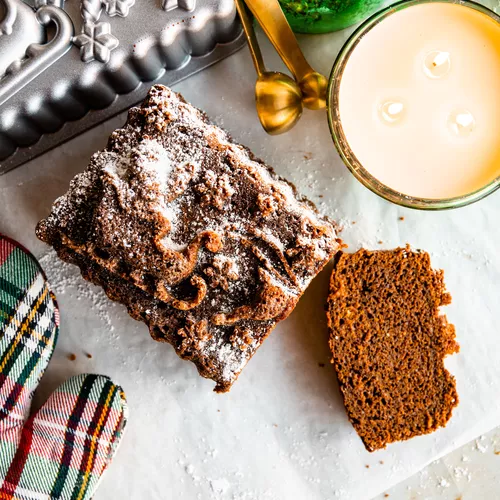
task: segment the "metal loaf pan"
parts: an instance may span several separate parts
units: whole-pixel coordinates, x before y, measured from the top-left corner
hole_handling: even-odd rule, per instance
[[[171,85],[241,48],[245,42],[237,17],[233,0],[162,0],[102,0],[73,0],[64,5],[64,0],[36,0],[31,5],[19,0],[0,0],[0,174],[13,168],[142,100],[153,81]]]

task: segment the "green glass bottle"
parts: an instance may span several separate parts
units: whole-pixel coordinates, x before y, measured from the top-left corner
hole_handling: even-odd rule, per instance
[[[378,10],[390,3],[386,0],[279,0],[283,10],[293,30],[300,33],[324,33],[343,29],[365,19]]]

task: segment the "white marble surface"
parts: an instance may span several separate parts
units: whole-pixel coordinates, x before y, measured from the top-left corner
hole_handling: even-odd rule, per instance
[[[51,202],[64,191],[74,174],[84,169],[91,153],[105,145],[107,135],[125,120],[122,115],[0,178],[0,230],[22,242],[40,258],[57,293],[62,314],[62,330],[57,350],[41,385],[36,404],[68,376],[85,371],[106,373],[124,386],[131,408],[130,423],[121,448],[95,498],[100,499],[310,499],[360,499],[389,494],[391,498],[500,499],[498,431],[493,432],[427,467],[423,472],[407,479],[428,464],[500,424],[500,354],[496,316],[499,303],[500,281],[499,193],[475,205],[451,212],[426,213],[407,210],[381,200],[358,184],[341,164],[330,138],[324,113],[306,112],[298,126],[287,135],[270,138],[260,129],[253,106],[253,69],[246,49],[210,69],[175,86],[191,101],[294,183],[325,212],[345,225],[343,237],[351,248],[390,248],[407,243],[430,251],[435,266],[443,268],[455,303],[445,311],[456,326],[462,353],[449,359],[447,365],[456,376],[461,401],[446,429],[372,454],[366,452],[347,420],[329,361],[323,305],[327,291],[328,269],[314,281],[292,315],[275,330],[244,371],[229,395],[212,394],[213,383],[198,377],[194,366],[177,358],[170,346],[153,343],[143,325],[131,320],[121,306],[110,303],[99,290],[83,281],[73,267],[61,264],[33,234],[35,223],[48,212]],[[326,74],[347,33],[301,38],[301,42],[313,65]],[[267,43],[263,41],[265,60],[272,69],[283,68]],[[69,361],[68,353],[76,353],[77,361]]]

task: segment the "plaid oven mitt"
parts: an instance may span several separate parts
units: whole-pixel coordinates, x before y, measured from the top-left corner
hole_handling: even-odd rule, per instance
[[[45,275],[34,257],[18,244],[0,234],[0,499],[45,500],[51,499],[86,500],[93,496],[104,471],[113,458],[126,425],[128,410],[123,390],[108,378],[100,375],[81,375],[69,379],[52,394],[40,410],[30,416],[30,408],[33,394],[51,358],[59,333],[59,314],[54,295],[49,289]]]

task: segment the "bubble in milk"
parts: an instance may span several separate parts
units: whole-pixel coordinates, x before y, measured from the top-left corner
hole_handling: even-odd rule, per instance
[[[382,103],[379,107],[379,116],[382,122],[389,125],[395,125],[402,122],[406,114],[406,110],[405,106],[402,101],[396,100],[387,100]]]
[[[449,52],[445,51],[440,51],[437,50],[429,52],[425,57],[424,60],[424,72],[429,78],[434,79],[438,79],[446,77],[450,73],[451,69],[451,57]]]
[[[476,124],[474,117],[470,111],[463,109],[461,110],[457,110],[450,113],[448,120],[448,127],[451,132],[458,137],[466,137],[470,136],[473,132]]]

